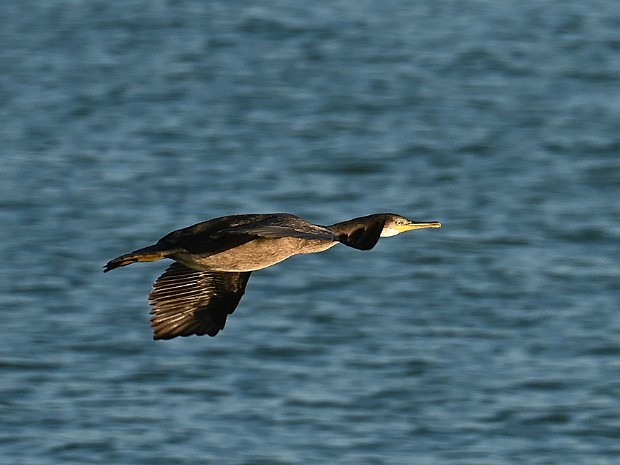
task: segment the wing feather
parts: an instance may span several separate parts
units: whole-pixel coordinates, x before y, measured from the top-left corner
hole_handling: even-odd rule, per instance
[[[175,262],[157,279],[149,296],[149,303],[153,305],[151,323],[154,333],[154,339],[170,339],[178,336],[203,335],[215,336],[218,332],[224,328],[228,314],[233,313],[245,291],[245,288],[251,272],[234,273],[230,272],[211,272],[194,270]]]

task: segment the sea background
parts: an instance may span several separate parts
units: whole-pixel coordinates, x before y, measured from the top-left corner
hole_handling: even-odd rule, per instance
[[[618,464],[620,454],[620,14],[617,0],[552,0],[230,1],[8,0],[0,6],[0,464],[222,464],[226,465],[529,464]],[[171,230],[221,215],[256,212],[290,212],[322,225],[380,211],[394,211],[417,220],[441,220],[443,229],[417,231],[383,240],[369,253],[338,246],[322,254],[297,257],[253,275],[240,305],[218,337],[193,337],[164,342],[151,340],[146,296],[165,263],[139,264],[103,275],[101,266],[110,258],[153,242]]]

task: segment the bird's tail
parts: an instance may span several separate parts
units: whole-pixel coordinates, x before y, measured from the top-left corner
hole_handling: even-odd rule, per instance
[[[150,262],[160,260],[168,257],[179,251],[178,249],[173,249],[161,244],[156,244],[151,246],[145,247],[120,256],[108,262],[104,267],[104,272],[105,272],[137,262]]]

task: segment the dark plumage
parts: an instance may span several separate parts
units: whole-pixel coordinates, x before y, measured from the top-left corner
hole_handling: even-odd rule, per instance
[[[415,222],[395,214],[375,214],[346,221],[329,226],[317,226],[291,214],[277,213],[224,216],[174,231],[166,235],[155,244],[115,258],[105,265],[104,272],[136,262],[148,262],[168,258],[176,260],[156,281],[148,300],[153,307],[151,322],[155,339],[170,339],[178,336],[203,335],[215,336],[225,325],[227,316],[234,311],[243,295],[251,272],[271,266],[293,255],[324,251],[339,243],[361,250],[370,250],[381,237],[388,237],[413,229],[442,227],[438,222]]]

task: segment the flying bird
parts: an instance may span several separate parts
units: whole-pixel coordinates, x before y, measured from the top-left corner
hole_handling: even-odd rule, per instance
[[[137,262],[151,262],[167,258],[175,260],[155,282],[149,296],[152,318],[153,339],[171,339],[178,336],[205,335],[214,336],[224,328],[228,315],[233,313],[243,295],[251,273],[278,263],[294,255],[322,252],[340,243],[359,250],[371,250],[381,237],[390,237],[409,230],[442,227],[438,221],[418,222],[393,213],[372,214],[327,226],[315,225],[299,217],[285,213],[245,214],[219,217],[171,232],[154,244],[120,256],[108,262],[104,267],[105,272]]]

